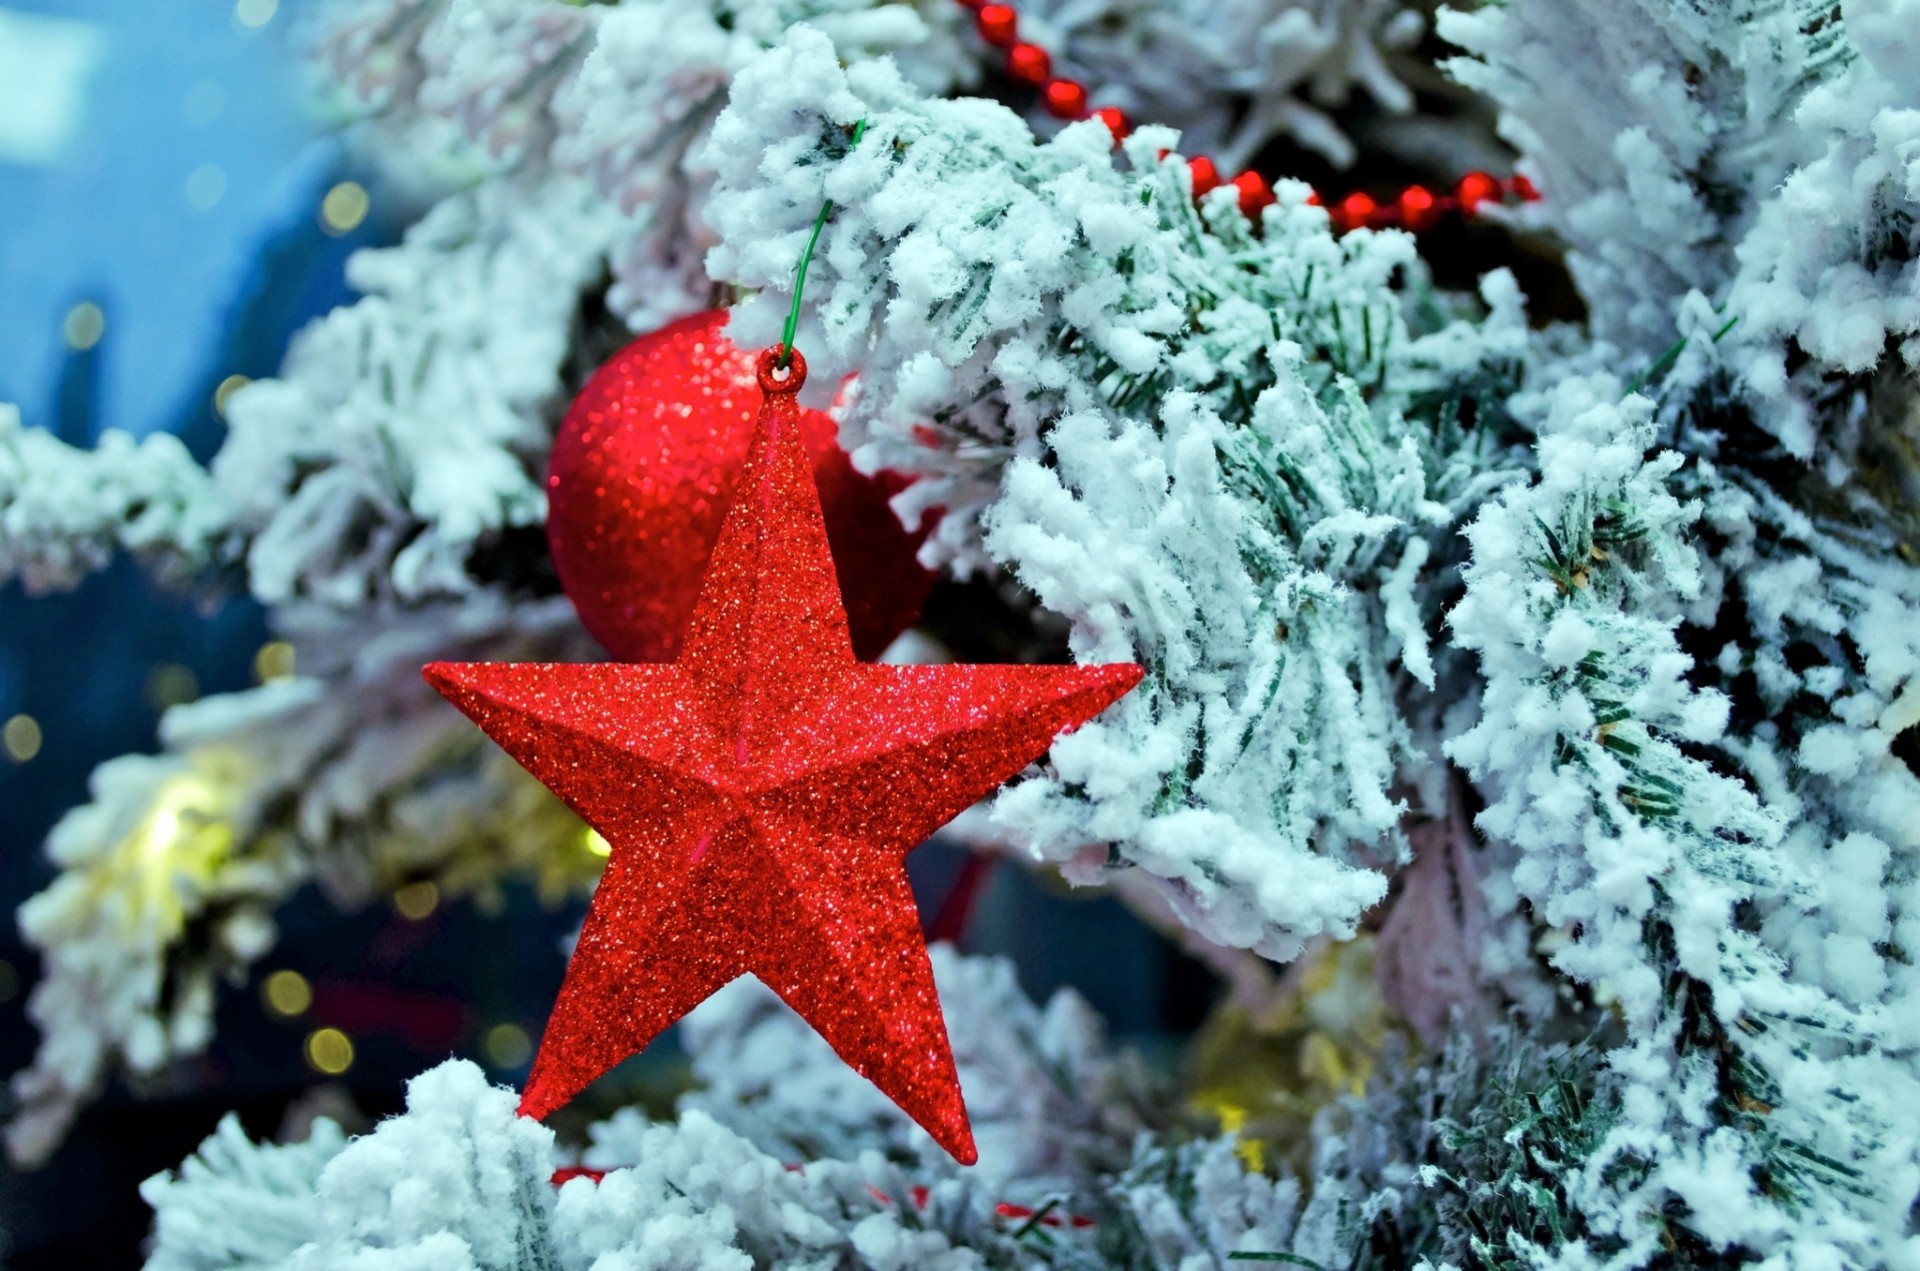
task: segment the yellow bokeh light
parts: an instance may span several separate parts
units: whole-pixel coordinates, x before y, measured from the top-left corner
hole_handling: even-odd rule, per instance
[[[103,311],[98,304],[88,301],[73,306],[65,316],[62,326],[63,338],[69,347],[78,351],[89,350],[96,346],[104,336],[106,323]]]
[[[355,1055],[351,1039],[338,1029],[328,1027],[315,1030],[306,1037],[305,1051],[309,1064],[319,1072],[329,1075],[338,1075],[347,1071],[354,1061]]]
[[[127,839],[123,848],[128,869],[137,873],[133,886],[146,902],[146,913],[167,915],[167,926],[177,926],[183,919],[179,898],[183,876],[209,880],[226,860],[233,844],[233,829],[214,809],[225,802],[224,793],[190,772],[169,780],[159,791],[145,820]]]
[[[261,646],[254,657],[254,671],[257,681],[264,683],[292,676],[295,668],[295,650],[291,643],[283,640],[275,640]]]
[[[439,902],[439,890],[434,882],[426,879],[402,886],[392,896],[393,907],[404,917],[414,921],[424,920],[434,912]]]
[[[147,700],[157,711],[196,700],[200,694],[197,677],[189,667],[175,663],[159,665],[149,674],[146,685]]]
[[[18,972],[10,962],[0,958],[0,1003],[10,1002],[18,993],[20,985]]]
[[[583,838],[583,845],[587,851],[596,856],[603,858],[609,857],[611,852],[610,843],[596,830],[589,826],[584,829]]]
[[[216,411],[222,418],[226,417],[228,404],[234,393],[252,382],[250,377],[239,374],[232,374],[224,378],[216,388],[213,397],[213,404]]]
[[[0,744],[3,744],[8,757],[18,763],[24,763],[34,758],[41,750],[44,739],[40,724],[31,716],[23,713],[12,716],[0,730]]]
[[[502,1023],[489,1028],[483,1037],[482,1048],[489,1063],[497,1068],[516,1069],[527,1063],[532,1053],[531,1039],[525,1030],[512,1023]]]
[[[323,229],[330,234],[338,235],[350,232],[363,223],[370,209],[370,197],[364,187],[354,181],[343,181],[330,188],[322,201],[321,220]]]
[[[278,0],[237,0],[234,12],[236,21],[244,27],[256,29],[264,26],[274,18],[278,8]]]
[[[294,1017],[305,1013],[312,1004],[312,990],[306,978],[296,971],[284,969],[271,973],[262,984],[262,995],[269,1010],[283,1017]]]

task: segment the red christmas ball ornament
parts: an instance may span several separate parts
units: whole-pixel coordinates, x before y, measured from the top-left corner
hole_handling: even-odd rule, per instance
[[[584,625],[618,660],[668,662],[678,655],[716,540],[731,504],[761,403],[754,353],[742,351],[722,334],[728,314],[718,309],[679,320],[628,344],[593,375],[571,405],[555,439],[548,474],[548,539],[555,568]],[[861,475],[838,446],[835,422],[824,412],[802,409],[801,431],[819,493],[856,656],[870,661],[917,618],[933,578],[915,559],[925,531],[908,533],[887,505],[907,482],[896,474]]]

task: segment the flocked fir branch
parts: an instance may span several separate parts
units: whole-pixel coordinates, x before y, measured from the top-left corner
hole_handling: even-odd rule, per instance
[[[1049,776],[1001,795],[995,816],[1009,831],[1086,882],[1112,866],[1141,866],[1170,883],[1189,920],[1215,939],[1284,957],[1320,930],[1350,930],[1398,856],[1394,774],[1418,754],[1396,700],[1396,676],[1430,688],[1428,557],[1507,459],[1494,428],[1464,434],[1430,404],[1434,387],[1487,376],[1524,351],[1524,325],[1510,281],[1490,282],[1495,317],[1471,339],[1420,313],[1435,338],[1418,339],[1394,281],[1411,271],[1415,295],[1428,295],[1406,235],[1358,233],[1335,241],[1324,213],[1289,189],[1257,238],[1223,194],[1195,210],[1180,165],[1153,158],[1173,137],[1145,130],[1129,143],[1130,170],[1114,166],[1104,125],[1092,120],[1039,144],[1014,115],[988,102],[923,99],[880,62],[842,68],[824,37],[802,29],[743,76],[709,147],[719,178],[709,216],[724,238],[709,266],[758,292],[735,319],[742,341],[772,339],[787,273],[822,197],[838,207],[811,272],[820,353],[861,369],[860,393],[842,418],[858,463],[916,474],[902,510],[944,509],[929,551],[962,567],[1008,564],[1046,607],[1071,619],[1077,658],[1140,660],[1149,681],[1116,708],[1055,746]],[[844,129],[866,119],[863,142],[849,149]]]

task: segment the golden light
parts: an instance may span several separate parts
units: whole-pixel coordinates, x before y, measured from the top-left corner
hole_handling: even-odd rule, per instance
[[[429,880],[421,880],[403,886],[394,892],[391,902],[396,911],[409,920],[420,921],[430,916],[439,904],[439,891],[435,883]]]
[[[18,993],[20,985],[18,972],[10,962],[0,958],[0,1003],[10,1002]]]
[[[488,1029],[483,1038],[482,1049],[490,1065],[504,1069],[516,1069],[527,1063],[532,1053],[531,1039],[525,1030],[512,1023],[500,1023]]]
[[[216,411],[222,418],[226,417],[228,404],[234,393],[252,382],[250,377],[239,374],[232,374],[224,378],[216,388],[213,397],[213,404]]]
[[[189,667],[175,663],[159,665],[149,674],[146,685],[146,698],[157,711],[196,700],[200,693],[197,677]]]
[[[268,1009],[277,1015],[289,1018],[303,1014],[311,1007],[312,991],[307,979],[295,970],[283,969],[269,974],[262,986],[262,995]]]
[[[291,643],[283,640],[275,640],[262,645],[256,653],[254,660],[254,671],[257,681],[264,683],[292,676],[295,668],[295,650]]]
[[[103,310],[91,301],[79,303],[69,310],[63,321],[62,330],[63,337],[68,346],[77,351],[86,351],[96,346],[103,337],[106,325]]]
[[[278,8],[278,0],[237,0],[234,13],[238,23],[246,28],[257,29],[264,26],[274,18]]]
[[[127,915],[128,922],[156,922],[167,932],[176,932],[184,925],[183,894],[192,894],[192,884],[208,885],[229,858],[234,840],[233,828],[225,818],[235,795],[191,770],[169,778],[160,787],[145,818],[123,842],[94,880],[103,893],[126,897],[133,902]]]
[[[185,193],[188,204],[197,210],[206,211],[217,205],[224,195],[228,179],[222,167],[211,163],[198,166],[188,177],[185,186]]]
[[[1222,1099],[1209,1104],[1209,1108],[1216,1113],[1223,1132],[1238,1135],[1247,1126],[1248,1112],[1244,1106]],[[1265,1168],[1264,1143],[1257,1138],[1243,1137],[1235,1144],[1235,1152],[1250,1173],[1263,1173]]]
[[[17,763],[25,763],[36,757],[42,747],[44,739],[41,727],[32,716],[22,713],[11,716],[0,730],[0,741],[10,759]]]
[[[328,1075],[338,1075],[347,1071],[355,1060],[354,1048],[350,1038],[337,1028],[325,1027],[314,1031],[306,1038],[305,1051],[308,1062],[315,1070]]]
[[[598,857],[605,858],[609,857],[611,852],[610,843],[596,830],[589,826],[584,828],[582,842],[587,851]]]
[[[354,181],[343,181],[333,186],[324,197],[321,207],[322,228],[329,234],[339,235],[351,232],[364,221],[370,209],[370,197],[364,187]]]

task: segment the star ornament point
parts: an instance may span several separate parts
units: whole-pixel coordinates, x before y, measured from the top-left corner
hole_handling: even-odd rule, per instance
[[[886,666],[855,661],[794,399],[806,371],[797,351],[784,379],[769,350],[758,368],[765,404],[679,660],[660,664],[432,663],[426,679],[605,838],[612,849],[522,1096],[521,1113],[543,1119],[729,981],[756,975],[963,1164],[977,1159],[904,861],[938,827],[1041,757],[1057,735],[1093,717],[1140,682],[1139,666]]]

